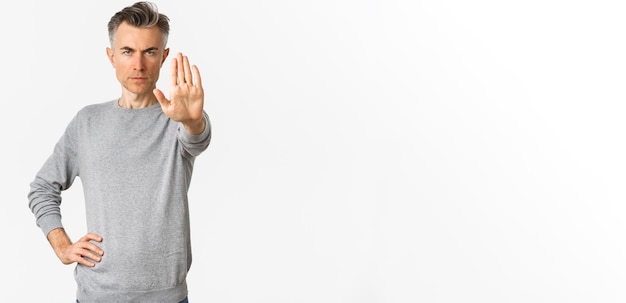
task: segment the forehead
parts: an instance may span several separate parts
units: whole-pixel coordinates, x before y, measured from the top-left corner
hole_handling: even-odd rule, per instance
[[[113,47],[116,48],[128,46],[129,47],[137,47],[141,48],[156,47],[161,47],[163,44],[163,35],[157,26],[147,27],[149,28],[142,28],[129,25],[127,22],[123,22],[118,28],[114,36]]]

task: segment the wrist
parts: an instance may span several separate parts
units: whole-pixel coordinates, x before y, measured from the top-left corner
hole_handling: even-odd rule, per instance
[[[56,228],[49,232],[47,236],[48,240],[54,251],[57,256],[60,257],[62,256],[65,249],[72,244],[71,241],[63,228]]]
[[[183,123],[183,125],[188,133],[192,135],[198,135],[202,133],[205,130],[206,124],[204,116],[197,120],[190,121]]]

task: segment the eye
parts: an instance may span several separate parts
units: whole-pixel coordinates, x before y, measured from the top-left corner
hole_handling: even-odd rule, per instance
[[[151,56],[155,54],[155,51],[153,50],[148,50],[147,49],[146,54]]]
[[[124,49],[123,51],[122,49],[122,54],[126,55],[130,55],[131,51],[128,49]]]

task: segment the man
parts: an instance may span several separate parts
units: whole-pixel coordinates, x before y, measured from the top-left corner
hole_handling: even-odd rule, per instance
[[[138,2],[114,14],[108,25],[110,45],[106,52],[121,85],[121,96],[116,100],[87,106],[80,110],[67,127],[51,155],[35,177],[28,195],[30,208],[57,256],[63,264],[76,263],[77,300],[83,302],[187,302],[187,289],[186,278],[191,262],[189,212],[187,195],[192,175],[194,159],[208,147],[211,135],[208,115],[203,111],[204,95],[198,68],[190,65],[187,57],[179,53],[171,61],[170,100],[156,86],[160,70],[170,51],[166,47],[169,30],[169,18],[158,12],[154,3]],[[80,177],[84,192],[88,233],[76,242],[71,242],[62,225],[60,211],[61,193],[72,185],[75,177]]]

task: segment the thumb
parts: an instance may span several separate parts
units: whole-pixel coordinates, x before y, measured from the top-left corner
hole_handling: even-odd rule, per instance
[[[167,105],[169,102],[162,91],[157,88],[156,87],[153,91],[153,93],[157,99],[158,102],[163,106]]]

